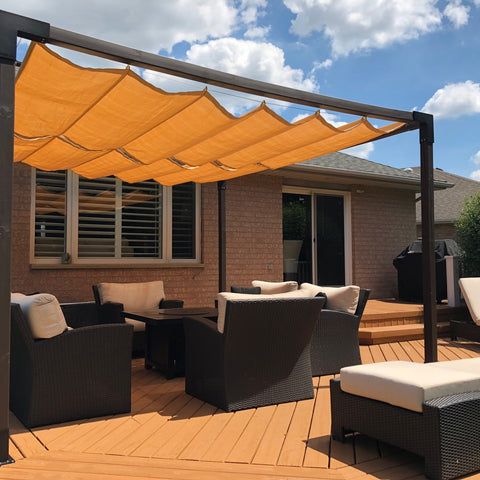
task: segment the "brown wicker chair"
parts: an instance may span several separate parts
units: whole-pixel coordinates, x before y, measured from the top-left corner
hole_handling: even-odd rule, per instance
[[[215,322],[207,319],[185,318],[184,323],[186,342],[186,392],[191,395],[225,410],[230,411],[313,398],[313,391],[310,356],[310,342],[315,324],[318,320],[325,298],[276,298],[272,299],[227,300],[224,333],[220,333]]]
[[[358,333],[360,322],[370,291],[366,289],[361,289],[356,311],[354,315],[344,312],[336,311],[328,309],[328,298],[325,307],[322,311],[319,319],[315,326],[311,344],[311,350],[312,372],[313,376],[329,375],[339,373],[342,367],[361,364]]]
[[[132,327],[126,324],[116,325],[94,325],[99,322],[98,309],[94,302],[62,305],[64,315],[69,326],[91,325],[69,330],[52,338],[37,340],[33,338],[28,322],[18,304],[11,304],[11,350],[10,373],[10,409],[27,428],[106,415],[129,412],[131,407],[131,357]]]
[[[99,285],[93,285],[92,288],[96,304],[100,307],[100,318],[103,323],[125,323],[125,319],[122,313],[124,306],[120,298],[114,302],[112,301],[102,303],[99,291]],[[145,355],[145,333],[144,329],[139,331],[134,331],[132,343],[132,357],[141,357]],[[183,300],[170,300],[162,299],[157,307],[163,309],[176,308],[182,308],[184,303]]]

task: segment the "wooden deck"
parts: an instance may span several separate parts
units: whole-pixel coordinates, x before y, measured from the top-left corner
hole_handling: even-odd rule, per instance
[[[423,338],[423,305],[411,302],[404,302],[392,299],[374,299],[368,301],[360,324],[359,335],[360,344],[368,345],[418,339]],[[451,307],[446,304],[438,304],[437,309],[437,316],[438,336],[448,336],[450,320],[464,321],[470,317],[465,304],[455,307]]]
[[[156,371],[144,369],[141,359],[132,362],[132,414],[100,418],[26,430],[12,414],[10,452],[16,463],[0,467],[0,479],[151,479],[177,479],[194,480],[227,479],[232,480],[335,479],[423,479],[423,463],[421,458],[357,434],[344,444],[330,440],[329,377],[314,377],[315,399],[235,412],[229,414],[184,393],[184,378],[167,380]],[[367,363],[398,359],[419,362],[423,361],[423,341],[417,341],[362,346],[362,362]],[[453,342],[439,339],[439,361],[480,356],[480,345],[467,342]],[[478,473],[467,478],[480,478]]]

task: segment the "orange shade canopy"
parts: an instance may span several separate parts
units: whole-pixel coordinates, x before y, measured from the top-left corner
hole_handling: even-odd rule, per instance
[[[77,66],[40,44],[32,43],[17,78],[16,91],[14,162],[23,162],[45,171],[69,169],[89,179],[113,175],[127,182],[136,182],[151,179],[168,186],[191,181],[202,183],[224,180],[270,169],[276,169],[373,140],[401,129],[405,123],[394,123],[377,129],[364,118],[337,128],[324,120],[318,112],[295,123],[288,123],[264,104],[240,117],[231,116],[207,91],[195,92],[168,93],[151,85],[129,69],[94,69]]]

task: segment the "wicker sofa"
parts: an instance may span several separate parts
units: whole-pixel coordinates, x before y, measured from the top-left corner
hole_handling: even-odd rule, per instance
[[[60,305],[69,329],[48,338],[35,338],[30,321],[18,303],[11,303],[11,348],[10,371],[10,409],[27,428],[106,415],[129,412],[131,407],[131,359],[130,352],[132,337],[132,327],[125,324],[113,325],[99,325],[100,321],[98,308],[94,302]]]
[[[360,322],[369,296],[370,290],[364,289],[360,289],[356,310],[353,314],[347,312],[329,309],[327,297],[326,308],[322,309],[321,315],[319,320],[316,324],[311,344],[312,375],[317,376],[335,374],[339,373],[342,367],[361,364],[361,360],[358,334]]]
[[[446,480],[480,470],[480,357],[461,360],[424,364],[396,361],[342,368],[340,377],[330,381],[332,428],[333,440],[345,441],[346,433],[359,432],[424,457],[426,476],[436,480]]]
[[[132,356],[137,357],[145,356],[145,324],[137,320],[126,318],[122,315],[123,310],[138,311],[159,308],[163,309],[174,308],[182,308],[184,303],[182,300],[166,300],[164,292],[163,281],[153,281],[149,282],[121,283],[102,283],[92,286],[95,301],[100,310],[100,316],[103,322],[108,323],[130,323],[134,328],[132,347]]]
[[[340,287],[326,287],[305,283],[298,288],[297,282],[266,282],[255,280],[250,288],[244,289],[245,293],[253,293],[252,289],[256,288],[258,293],[275,297],[310,297],[321,296],[325,298],[325,303],[319,319],[316,323],[311,343],[312,376],[317,376],[335,374],[339,373],[342,367],[361,364],[358,332],[361,319],[369,296],[370,290],[351,285]],[[242,292],[241,287],[231,287],[235,291]]]
[[[184,318],[186,347],[185,390],[189,394],[229,412],[237,410],[313,398],[313,389],[310,358],[310,340],[324,302],[324,298],[280,298],[244,299],[240,293],[237,298],[225,298],[236,294],[220,293],[218,323],[204,318]]]

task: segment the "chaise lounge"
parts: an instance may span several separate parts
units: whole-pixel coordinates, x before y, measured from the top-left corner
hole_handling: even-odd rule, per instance
[[[444,362],[423,364],[399,361],[356,366],[343,368],[340,377],[332,380],[330,384],[331,398],[332,436],[334,440],[345,441],[346,433],[359,432],[424,457],[425,461],[425,476],[437,480],[446,480],[480,470],[480,358]]]
[[[459,284],[460,288],[470,314],[470,319],[466,321],[450,320],[450,335],[452,340],[455,340],[459,337],[470,340],[480,342],[480,277],[472,277],[470,278],[459,278]]]

